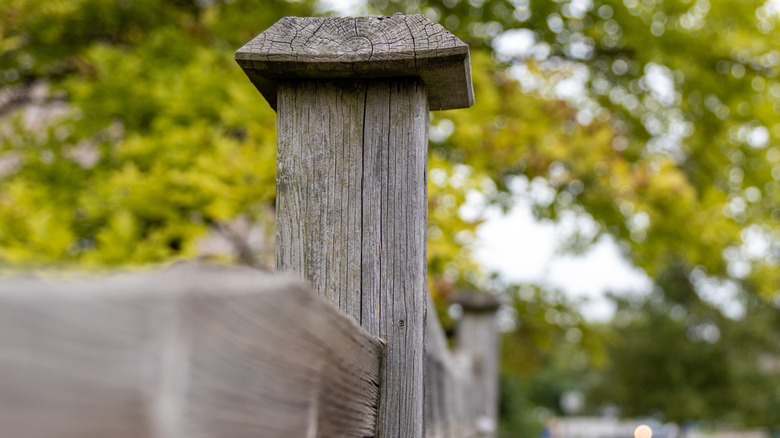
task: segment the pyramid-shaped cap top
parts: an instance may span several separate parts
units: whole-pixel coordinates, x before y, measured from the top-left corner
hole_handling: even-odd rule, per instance
[[[290,78],[370,78],[419,77],[424,81],[430,110],[439,110],[470,107],[473,103],[473,97],[468,46],[441,26],[422,15],[397,15],[390,17],[347,17],[339,18],[285,17],[236,51],[235,59],[272,107],[276,108],[277,81]]]

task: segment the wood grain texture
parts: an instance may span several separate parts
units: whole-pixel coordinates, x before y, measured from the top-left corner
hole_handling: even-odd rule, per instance
[[[361,321],[363,208],[363,158],[364,124],[367,83],[354,81],[338,82],[305,81],[282,83],[280,87],[280,108],[278,122],[277,176],[276,267],[279,271],[295,273],[310,282],[320,297],[326,299],[359,322]]]
[[[438,110],[470,107],[473,103],[473,97],[468,46],[441,26],[422,15],[397,15],[390,17],[351,17],[335,18],[285,17],[250,41],[236,52],[235,59],[272,107],[277,109],[277,86],[279,81],[291,78],[367,78],[418,77],[422,79],[427,89],[428,104],[431,110]]]
[[[316,298],[298,280],[251,271],[199,266],[158,273],[137,274],[105,279],[57,283],[31,279],[0,282],[0,435],[17,438],[101,438],[364,437],[373,434],[378,394],[382,344],[330,305]]]
[[[377,433],[381,437],[423,437],[423,355],[426,305],[427,147],[428,112],[423,84],[418,78],[380,80],[309,80],[281,82],[279,88],[279,110],[277,188],[277,270],[296,273],[311,282],[317,293],[350,315],[372,334],[387,341]]]

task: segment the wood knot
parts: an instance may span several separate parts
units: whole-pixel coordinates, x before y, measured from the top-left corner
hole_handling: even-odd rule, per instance
[[[405,327],[405,321],[404,319],[400,319],[398,322],[398,326],[401,330],[402,329]]]

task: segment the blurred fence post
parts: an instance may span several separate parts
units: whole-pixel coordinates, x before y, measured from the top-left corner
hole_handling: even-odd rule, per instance
[[[499,378],[500,336],[497,324],[497,311],[503,302],[492,294],[471,292],[461,292],[451,301],[461,306],[463,310],[462,316],[456,327],[456,352],[467,357],[471,360],[474,383],[473,405],[476,427],[481,437],[492,438],[496,436],[499,397],[498,390]]]
[[[378,418],[377,437],[423,437],[423,362],[426,306],[427,155],[428,111],[468,107],[473,103],[468,46],[440,26],[419,15],[389,17],[327,18],[284,18],[238,50],[235,59],[278,114],[276,269],[296,273],[310,282],[318,294],[354,318],[371,333],[386,340],[387,344]]]

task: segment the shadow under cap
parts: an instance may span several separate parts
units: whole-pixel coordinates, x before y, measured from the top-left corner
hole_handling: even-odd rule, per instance
[[[430,111],[470,107],[474,101],[471,78],[468,46],[440,25],[431,21],[423,15],[396,15],[391,17],[352,17],[330,18],[308,17],[285,17],[243,46],[235,53],[235,59],[272,108],[277,109],[277,82],[288,79],[358,79],[408,77],[418,77],[424,82]]]

